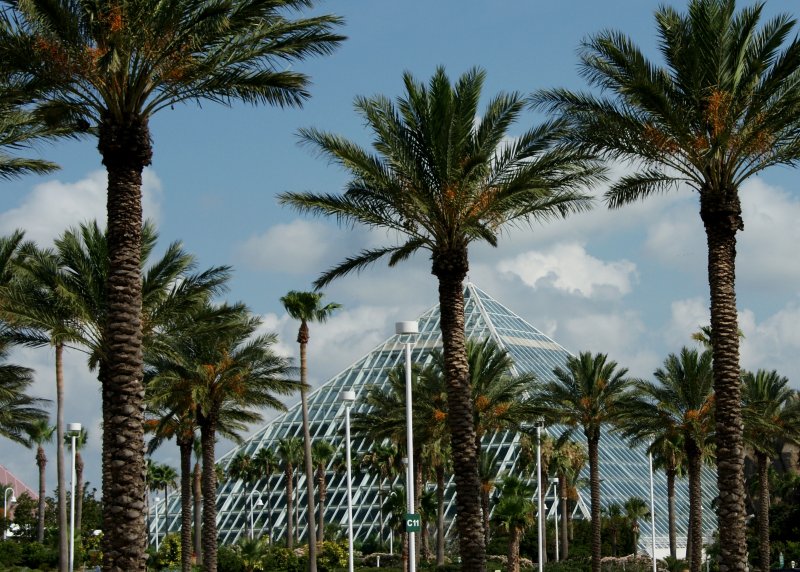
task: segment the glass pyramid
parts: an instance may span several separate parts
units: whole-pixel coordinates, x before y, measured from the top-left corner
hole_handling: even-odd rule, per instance
[[[553,368],[564,365],[568,351],[471,283],[465,286],[465,328],[468,337],[480,339],[491,337],[511,354],[518,372],[532,372],[541,379],[551,379]],[[358,404],[371,386],[385,384],[386,372],[404,360],[404,346],[395,334],[308,396],[311,435],[312,439],[324,439],[344,451],[344,406],[339,393],[352,388],[357,395],[352,413],[365,406]],[[252,484],[230,481],[221,484],[217,497],[219,541],[231,543],[248,536],[252,519],[255,537],[271,533],[276,540],[285,534],[286,514],[284,474],[276,474]],[[604,506],[614,503],[622,504],[633,495],[649,501],[649,464],[644,448],[633,448],[609,430],[604,430],[600,445],[601,498]],[[262,447],[277,448],[278,440],[287,437],[302,436],[302,415],[299,402],[257,432],[245,442],[220,458],[219,463],[225,468],[240,451],[253,456]],[[379,532],[379,512],[378,477],[353,470],[353,505],[354,535],[361,540]],[[419,331],[412,353],[413,360],[424,364],[430,351],[441,346],[438,304],[419,317]],[[347,528],[346,475],[329,471],[325,521]],[[518,435],[509,431],[486,436],[483,446],[494,453],[501,464],[500,473],[514,471],[518,453]],[[660,558],[668,547],[666,476],[658,471],[655,476],[656,551]],[[704,537],[709,539],[715,527],[715,518],[710,507],[717,490],[713,471],[703,468]],[[684,548],[688,513],[688,487],[686,481],[679,479],[676,488],[676,516],[679,552]],[[299,538],[305,538],[305,477],[300,473],[295,493],[299,499]],[[448,534],[455,534],[454,484],[451,478],[448,484],[446,519]],[[170,501],[167,530],[179,530],[180,504],[176,494]],[[583,474],[587,482],[575,511],[589,517],[588,465]],[[640,549],[650,552],[651,542],[650,521],[641,522]],[[369,449],[371,441],[353,436],[352,455],[355,460]],[[556,439],[562,432],[559,427],[550,427],[543,430]],[[582,431],[574,431],[572,439],[583,440]],[[548,514],[553,515],[553,500],[547,504]],[[164,518],[163,505],[158,512]],[[551,488],[547,497],[554,496]]]

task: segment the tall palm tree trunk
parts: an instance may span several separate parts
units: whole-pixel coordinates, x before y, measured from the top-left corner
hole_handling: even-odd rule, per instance
[[[437,499],[437,535],[436,558],[436,566],[443,566],[445,563],[445,509],[444,503],[445,485],[445,472],[444,465],[439,464],[436,468],[437,491],[436,489]]]
[[[599,435],[591,435],[587,435],[590,472],[591,512],[591,568],[592,572],[600,572],[601,568],[601,518],[600,487],[599,460]]]
[[[442,336],[448,403],[448,421],[451,437],[456,496],[457,525],[462,568],[474,572],[484,572],[486,564],[483,524],[481,520],[480,481],[478,466],[478,452],[475,444],[474,405],[472,400],[465,341],[463,283],[468,267],[466,248],[433,253],[433,273],[439,280],[440,324]]]
[[[202,571],[207,572],[217,572],[217,543],[216,504],[217,482],[215,467],[215,445],[216,419],[209,417],[201,425],[201,439],[203,463],[202,478],[203,510],[202,542],[203,564]]]
[[[760,569],[763,572],[769,572],[770,568],[770,549],[769,526],[769,516],[770,494],[768,475],[769,464],[767,454],[760,452],[756,452],[755,456],[756,458],[759,482],[758,530],[759,539]]]
[[[309,550],[309,572],[317,572],[317,558],[315,513],[314,500],[314,472],[313,467],[306,386],[307,376],[307,351],[308,329],[307,324],[302,322],[298,336],[298,341],[300,345],[301,379],[301,397],[304,443],[306,487],[307,505],[306,513],[307,529],[306,534]]]
[[[701,192],[701,217],[705,227],[708,246],[708,271],[710,290],[711,335],[715,399],[717,477],[720,502],[717,510],[720,552],[720,572],[740,572],[746,568],[745,507],[743,441],[742,426],[739,351],[739,335],[735,289],[736,232],[742,229],[741,207],[736,189],[717,189],[718,193]]]
[[[202,527],[202,473],[199,461],[195,463],[193,478],[194,522],[194,547],[195,561],[197,565],[202,565],[202,539],[201,535]]]
[[[689,487],[689,507],[690,517],[688,534],[691,539],[691,552],[687,552],[691,572],[700,572],[702,564],[702,496],[701,479],[702,457],[700,450],[692,439],[687,439],[687,456]]]
[[[57,415],[56,426],[57,460],[58,502],[59,550],[59,572],[68,572],[68,530],[66,496],[66,478],[64,444],[64,390],[63,367],[63,343],[55,342],[56,391]]]
[[[565,475],[561,474],[559,476],[559,496],[561,500],[561,552],[560,556],[561,560],[566,560],[569,556],[569,538],[568,515],[567,480]]]
[[[45,515],[46,505],[46,478],[45,469],[47,461],[45,452],[43,447],[39,444],[37,451],[36,460],[39,472],[39,490],[37,524],[37,540],[40,544],[44,542]]]
[[[291,463],[287,463],[285,470],[286,484],[286,493],[287,499],[286,503],[287,517],[287,526],[286,530],[287,546],[290,550],[294,547],[293,519],[294,517],[293,500],[293,468]]]
[[[76,553],[82,544],[82,511],[84,495],[84,481],[83,477],[84,469],[84,463],[80,452],[76,450],[75,457],[75,471],[76,475],[75,492],[75,528],[76,534],[75,541]]]
[[[317,472],[317,479],[319,494],[319,517],[317,541],[321,544],[324,540],[324,514],[327,491],[325,473],[324,467],[320,467]]]
[[[115,118],[108,114],[100,119],[98,147],[108,174],[107,221],[109,272],[107,288],[107,321],[104,341],[107,345],[108,376],[104,379],[103,402],[103,529],[108,532],[103,537],[103,572],[144,572],[146,563],[144,429],[142,371],[143,367],[141,310],[142,306],[140,265],[142,216],[141,197],[142,170],[151,162],[152,150],[147,120],[134,116]]]
[[[667,468],[666,472],[667,480],[668,506],[668,520],[670,557],[673,559],[677,558],[677,539],[676,528],[675,505],[675,488],[676,472],[674,468]]]
[[[481,500],[482,522],[485,546],[488,546],[490,539],[490,496],[489,485],[481,485]]]
[[[191,556],[192,552],[192,471],[191,462],[193,439],[182,440],[178,443],[180,452],[181,506],[181,568],[182,572],[191,572],[192,568]]]

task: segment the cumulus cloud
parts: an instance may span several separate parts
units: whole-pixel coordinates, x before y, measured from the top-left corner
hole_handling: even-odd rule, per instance
[[[675,348],[669,351],[677,351],[680,347],[692,345],[691,335],[699,331],[701,327],[709,325],[710,320],[707,300],[699,297],[689,299],[677,300],[671,303],[670,319],[663,333],[663,338],[669,348]]]
[[[84,178],[75,182],[63,182],[55,179],[38,185],[26,196],[18,207],[0,213],[0,232],[8,234],[16,229],[23,229],[26,233],[26,238],[34,240],[41,245],[48,245],[67,228],[86,221],[96,220],[104,226],[106,219],[106,200],[107,178],[105,171],[93,171]],[[161,181],[152,169],[146,168],[143,173],[143,211],[145,217],[158,222],[162,189]]]
[[[752,370],[760,369],[775,370],[789,378],[792,385],[796,388],[800,388],[800,330],[796,327],[800,320],[800,305],[796,300],[791,302],[761,322],[757,321],[755,314],[747,309],[740,314],[740,326],[744,335],[741,345],[741,363],[744,368]]]
[[[635,264],[627,260],[605,262],[588,254],[583,245],[576,243],[557,244],[546,250],[526,252],[511,259],[504,260],[497,264],[497,269],[501,272],[517,275],[527,284],[535,289],[545,285],[572,294],[588,298],[595,297],[617,297],[631,292],[632,284],[637,278]]]
[[[335,242],[332,232],[334,228],[322,223],[297,219],[288,223],[275,225],[262,234],[255,235],[235,247],[235,252],[238,259],[249,268],[294,274],[317,272],[332,264],[332,246]]]

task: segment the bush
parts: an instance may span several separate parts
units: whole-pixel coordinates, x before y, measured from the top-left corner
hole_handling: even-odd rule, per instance
[[[265,557],[264,562],[266,570],[278,572],[293,572],[301,570],[300,566],[301,564],[300,560],[293,550],[284,547],[274,546],[270,548]]]
[[[324,541],[319,547],[317,558],[318,568],[319,572],[331,572],[337,568],[347,566],[348,562],[348,545],[347,541],[344,542]]]
[[[379,557],[381,568],[389,566],[401,565],[401,555],[398,553],[393,554],[375,552],[364,556],[362,560],[364,566],[371,568],[377,567],[377,561]]]
[[[58,564],[58,551],[56,548],[47,546],[37,542],[28,542],[23,545],[22,552],[22,559],[21,564],[32,569],[44,569],[57,568]]]
[[[18,542],[9,540],[8,541],[0,542],[0,566],[5,567],[9,567],[18,565],[22,562],[23,554],[23,547]]]
[[[181,542],[178,534],[172,533],[165,536],[160,543],[159,550],[149,558],[149,564],[156,570],[180,568],[181,564]]]
[[[243,568],[241,559],[237,551],[232,547],[225,545],[219,545],[217,553],[217,566],[218,572],[242,572]]]

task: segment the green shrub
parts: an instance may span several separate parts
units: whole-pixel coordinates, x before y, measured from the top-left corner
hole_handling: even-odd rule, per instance
[[[348,545],[347,541],[342,542],[328,541],[324,541],[319,547],[317,558],[318,568],[319,572],[331,572],[337,568],[347,566],[348,562]]]
[[[233,547],[225,545],[221,545],[218,547],[217,558],[217,566],[218,572],[243,572],[243,567],[241,559],[237,551]]]
[[[45,546],[37,542],[27,542],[22,547],[22,557],[21,564],[32,569],[45,569],[56,568],[58,565],[58,550],[54,547]]]
[[[278,572],[294,572],[300,569],[300,560],[293,551],[287,548],[278,546],[273,546],[268,551],[264,560],[266,570]]]
[[[0,566],[5,567],[9,567],[18,565],[22,562],[23,554],[23,547],[17,541],[7,540],[9,541],[0,542]]]

